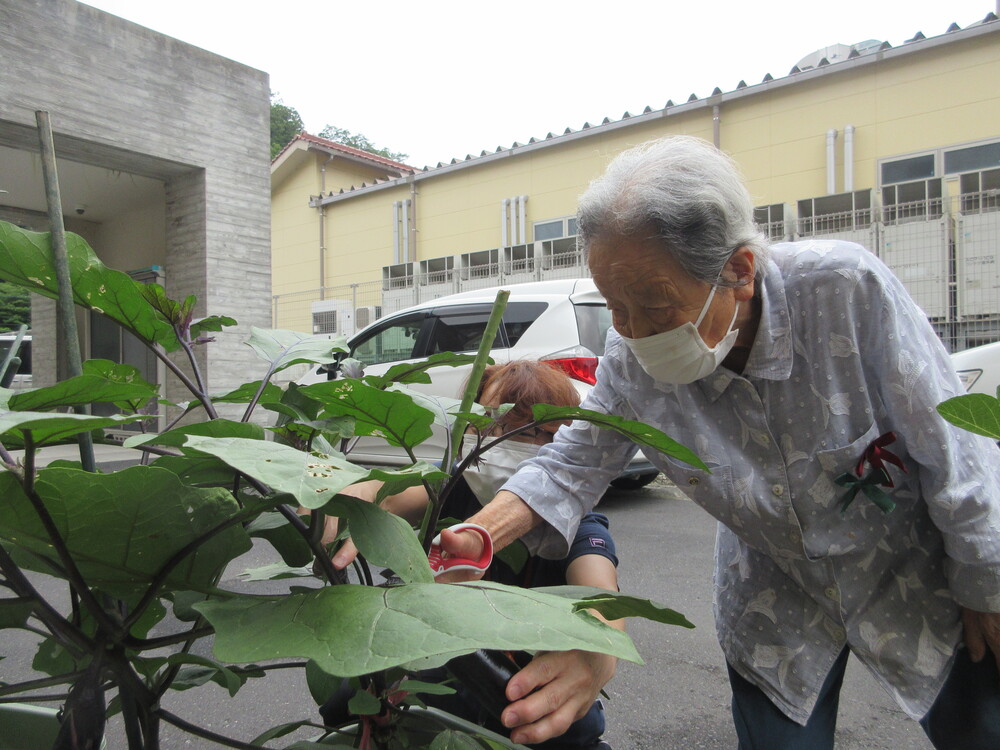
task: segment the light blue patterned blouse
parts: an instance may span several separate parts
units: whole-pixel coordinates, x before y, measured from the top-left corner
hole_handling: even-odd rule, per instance
[[[797,723],[806,722],[827,673],[846,643],[911,717],[920,718],[929,710],[949,670],[962,634],[959,605],[980,611],[1000,611],[1000,454],[994,442],[949,426],[936,412],[936,404],[962,392],[947,354],[922,313],[888,269],[873,255],[856,244],[828,240],[775,245],[760,285],[761,323],[743,375],[721,368],[692,385],[674,386],[653,382],[612,330],[594,389],[583,406],[652,424],[691,448],[711,467],[710,475],[650,450],[648,459],[719,521],[715,578],[715,613],[719,639],[728,661]],[[578,523],[637,449],[616,433],[575,422],[503,487],[519,495],[548,522],[526,537],[529,546],[551,558],[563,555]],[[903,460],[908,471],[886,464],[896,488],[886,490],[898,507],[886,515],[860,493],[842,516],[839,503],[847,490],[833,481],[854,468],[873,440],[893,430],[898,440],[887,448]],[[670,550],[658,564],[670,564]]]

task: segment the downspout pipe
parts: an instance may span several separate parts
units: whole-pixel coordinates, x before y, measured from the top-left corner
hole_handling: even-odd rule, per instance
[[[326,253],[326,239],[325,208],[322,199],[326,189],[325,181],[326,165],[335,157],[331,154],[321,165],[321,178],[319,210],[319,300],[325,299],[326,277],[325,263]]]
[[[527,195],[520,195],[518,198],[518,233],[517,244],[522,244],[526,242],[526,207]]]
[[[844,129],[844,191],[849,192],[853,191],[854,142],[854,133],[855,129],[853,125],[847,124]]]
[[[410,180],[410,191],[409,210],[408,214],[409,220],[409,234],[412,244],[412,256],[415,262],[417,257],[418,241],[417,218],[417,190],[416,181]]]
[[[826,134],[826,191],[828,195],[834,194],[836,190],[835,145],[836,147],[837,129],[829,129]]]
[[[394,264],[401,264],[400,241],[400,201],[393,201],[393,244]]]
[[[410,200],[406,199],[402,201],[403,209],[403,214],[402,227],[403,237],[402,262],[406,263],[410,261],[409,234],[409,222]]]
[[[505,198],[501,202],[501,247],[508,247],[508,226],[509,222],[508,211],[510,200]]]

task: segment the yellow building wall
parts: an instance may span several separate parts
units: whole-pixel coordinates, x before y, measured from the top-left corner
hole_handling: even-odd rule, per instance
[[[275,295],[316,290],[322,287],[344,283],[343,278],[356,272],[353,264],[340,257],[332,247],[331,229],[331,208],[326,208],[326,235],[327,257],[325,267],[325,279],[320,279],[320,210],[309,205],[309,198],[319,194],[324,187],[327,194],[386,177],[383,171],[364,167],[337,157],[329,161],[326,153],[308,152],[297,157],[295,162],[272,191],[272,288]],[[383,216],[383,222],[388,225],[388,220]],[[322,171],[325,164],[325,178]]]
[[[741,164],[756,205],[788,203],[827,194],[826,132],[836,130],[836,192],[844,191],[844,127],[854,126],[854,190],[877,187],[879,160],[1000,137],[1000,46],[995,33],[869,64],[800,74],[798,78],[750,87],[744,96],[729,98],[719,106],[719,144]],[[454,169],[443,168],[388,188],[361,191],[327,206],[328,286],[381,282],[383,266],[393,263],[392,202],[415,199],[417,234],[411,241],[410,259],[416,261],[500,247],[502,199],[527,195],[527,241],[533,240],[532,223],[574,214],[578,196],[614,155],[631,146],[666,134],[687,134],[713,140],[713,108],[704,101],[699,107],[668,109],[665,116],[596,131],[592,135],[561,141]],[[286,180],[274,195],[274,293],[318,287],[318,212],[303,205],[319,190],[315,174]],[[364,176],[343,176],[350,184],[359,185]]]
[[[1000,79],[1000,62],[995,39],[986,38],[961,45],[961,53],[944,46],[913,56],[779,88],[726,104],[722,109],[720,146],[740,162],[757,205],[787,202],[826,194],[826,131],[836,129],[836,192],[844,191],[843,139],[845,125],[854,125],[854,190],[877,187],[879,160],[1000,136],[1000,92],[995,82]]]

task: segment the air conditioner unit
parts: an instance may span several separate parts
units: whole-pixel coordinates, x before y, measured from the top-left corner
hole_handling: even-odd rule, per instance
[[[353,313],[350,300],[333,299],[316,301],[311,304],[312,322],[312,334],[332,334],[349,335],[353,333]]]
[[[373,305],[369,306],[362,306],[355,309],[355,325],[356,331],[359,331],[382,317],[382,307],[379,305]]]

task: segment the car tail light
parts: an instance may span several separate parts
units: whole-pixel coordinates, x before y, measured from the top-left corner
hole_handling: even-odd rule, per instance
[[[595,357],[568,357],[562,358],[543,359],[545,363],[555,367],[563,371],[572,378],[593,386],[596,382],[596,371],[598,364],[598,359]]]

